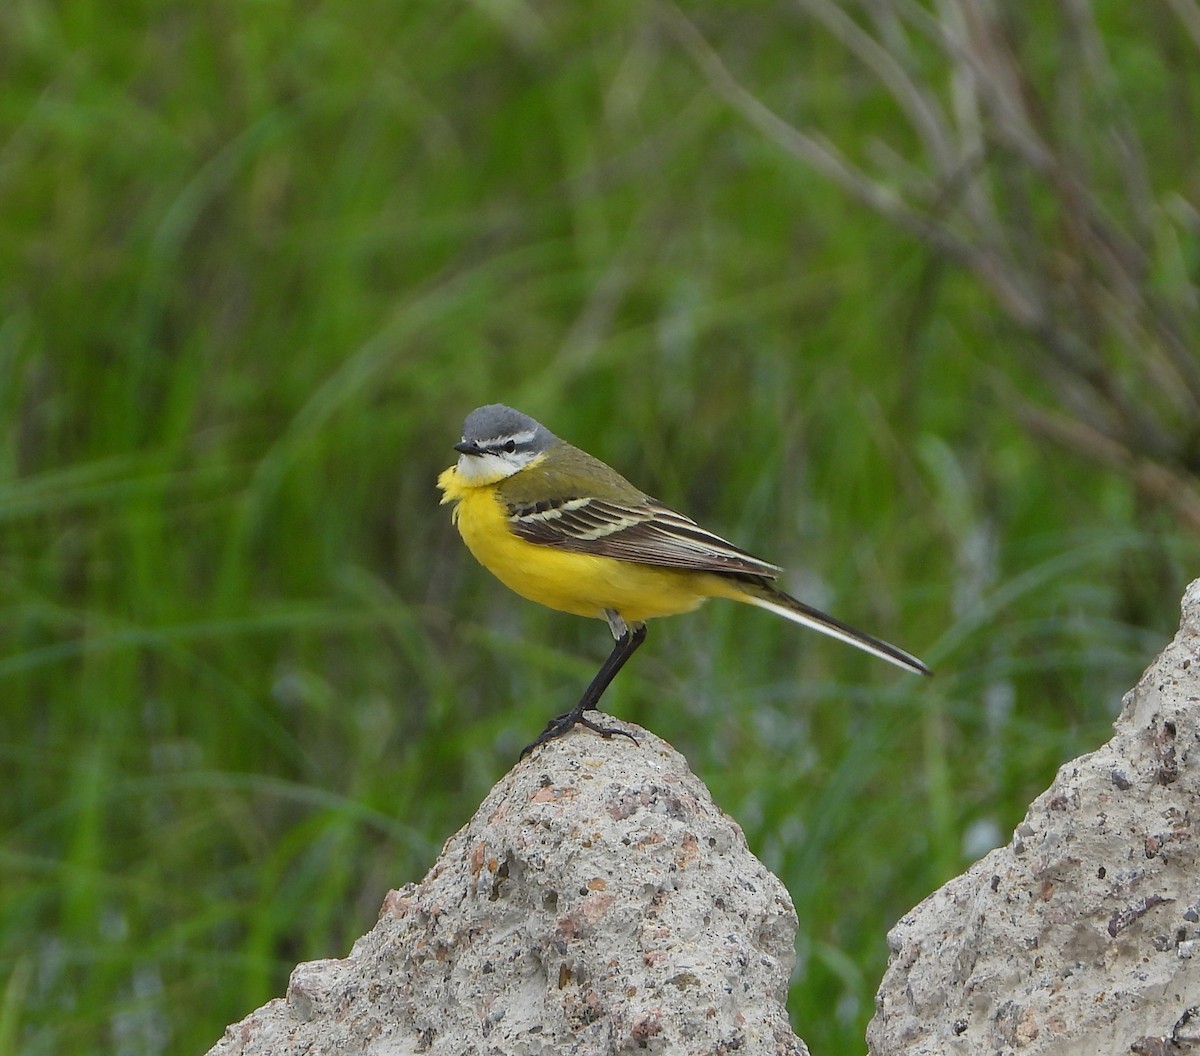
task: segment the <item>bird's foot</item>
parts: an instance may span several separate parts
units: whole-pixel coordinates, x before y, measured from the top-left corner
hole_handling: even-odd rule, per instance
[[[605,727],[584,717],[583,710],[578,708],[550,719],[541,734],[523,749],[520,755],[522,759],[537,747],[561,736],[577,725],[581,725],[608,739],[615,735],[626,737],[636,745],[640,745],[636,738],[625,730],[613,727]]]

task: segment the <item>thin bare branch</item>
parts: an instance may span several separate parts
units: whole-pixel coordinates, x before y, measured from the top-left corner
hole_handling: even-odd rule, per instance
[[[760,133],[859,202],[973,272],[1011,320],[1024,329],[1042,351],[1031,365],[1053,387],[1060,410],[1023,405],[1022,419],[1031,432],[1127,475],[1143,494],[1169,506],[1189,527],[1200,527],[1200,490],[1190,468],[1195,461],[1194,407],[1200,404],[1200,368],[1193,308],[1200,294],[1185,255],[1161,231],[1164,208],[1188,203],[1181,195],[1156,197],[1136,122],[1091,6],[1083,0],[1058,0],[1065,35],[1063,69],[1048,84],[1036,81],[1020,9],[1002,9],[992,0],[892,0],[865,0],[869,22],[856,21],[834,0],[796,0],[846,48],[890,95],[917,135],[919,150],[888,159],[886,142],[868,160],[881,176],[859,166],[816,128],[790,125],[737,80],[693,23],[670,0],[663,0],[670,27],[717,94]],[[919,75],[908,29],[929,39],[944,56],[943,83]],[[1172,10],[1200,47],[1200,0],[1168,0]]]
[[[1175,14],[1198,49],[1200,49],[1200,5],[1194,0],[1166,0],[1167,4]]]
[[[1164,464],[1139,456],[1114,437],[1104,434],[1079,418],[1068,418],[1026,401],[1019,401],[1017,408],[1018,416],[1030,432],[1075,452],[1088,460],[1125,474],[1145,497],[1172,509],[1182,522],[1196,532],[1200,532],[1200,490],[1194,480]]]
[[[937,172],[944,176],[958,167],[960,161],[945,134],[946,125],[936,100],[929,96],[915,83],[902,66],[887,50],[846,13],[845,9],[829,0],[797,0],[801,7],[812,14],[884,84],[913,126]]]
[[[713,89],[752,125],[786,151],[824,175],[863,204],[977,272],[1009,312],[1025,326],[1041,326],[1045,313],[1030,289],[1024,288],[994,249],[967,242],[945,224],[932,219],[906,202],[896,190],[869,178],[824,139],[805,132],[783,120],[742,85],[734,77],[692,22],[670,1],[662,4],[674,33],[704,73]]]
[[[670,27],[708,79],[710,86],[750,123],[778,145],[835,183],[870,208],[944,249],[962,253],[945,231],[930,226],[918,212],[908,205],[896,191],[872,181],[823,138],[809,134],[783,120],[737,81],[698,29],[674,3],[664,2],[661,8],[667,13]]]

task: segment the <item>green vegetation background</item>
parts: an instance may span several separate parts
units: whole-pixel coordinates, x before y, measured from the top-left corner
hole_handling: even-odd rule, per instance
[[[803,597],[924,657],[939,673],[922,681],[752,610],[724,604],[661,625],[607,698],[609,709],[673,741],[792,893],[800,919],[792,1019],[817,1054],[859,1051],[895,918],[1009,832],[1061,762],[1102,742],[1124,692],[1173,631],[1182,587],[1196,572],[1196,540],[1117,472],[1031,435],[1015,411],[1013,392],[1053,404],[1036,337],[1009,322],[973,275],[847,196],[730,110],[654,4],[139,2],[9,0],[0,11],[0,937],[0,1054],[204,1052],[230,1023],[282,991],[295,961],[340,956],[373,921],[387,889],[417,878],[548,716],[570,704],[609,647],[604,626],[538,610],[495,584],[464,552],[432,487],[469,409],[509,401],[616,466],[646,489],[789,570],[785,582]],[[852,156],[874,159],[911,141],[886,92],[796,6],[759,3],[704,16],[700,28],[746,86],[787,117],[836,131]],[[1100,22],[1158,184],[1194,206],[1200,182],[1157,98],[1162,18],[1145,41],[1114,4]],[[1055,5],[1047,5],[1046,82],[1053,88]],[[1181,94],[1200,99],[1195,67]]]

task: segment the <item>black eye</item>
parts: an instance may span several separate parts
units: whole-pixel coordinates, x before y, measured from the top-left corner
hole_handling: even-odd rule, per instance
[[[510,439],[504,443],[503,447],[504,451],[511,453],[515,452],[517,446],[514,440]]]

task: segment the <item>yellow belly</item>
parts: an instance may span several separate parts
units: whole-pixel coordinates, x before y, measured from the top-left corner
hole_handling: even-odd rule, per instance
[[[721,577],[710,573],[666,568],[570,552],[524,541],[509,531],[505,510],[492,487],[464,487],[449,469],[438,480],[446,495],[444,501],[458,501],[453,517],[463,540],[475,558],[515,593],[553,609],[583,616],[603,618],[605,609],[615,611],[629,622],[692,611],[710,596],[734,596],[729,584]]]

